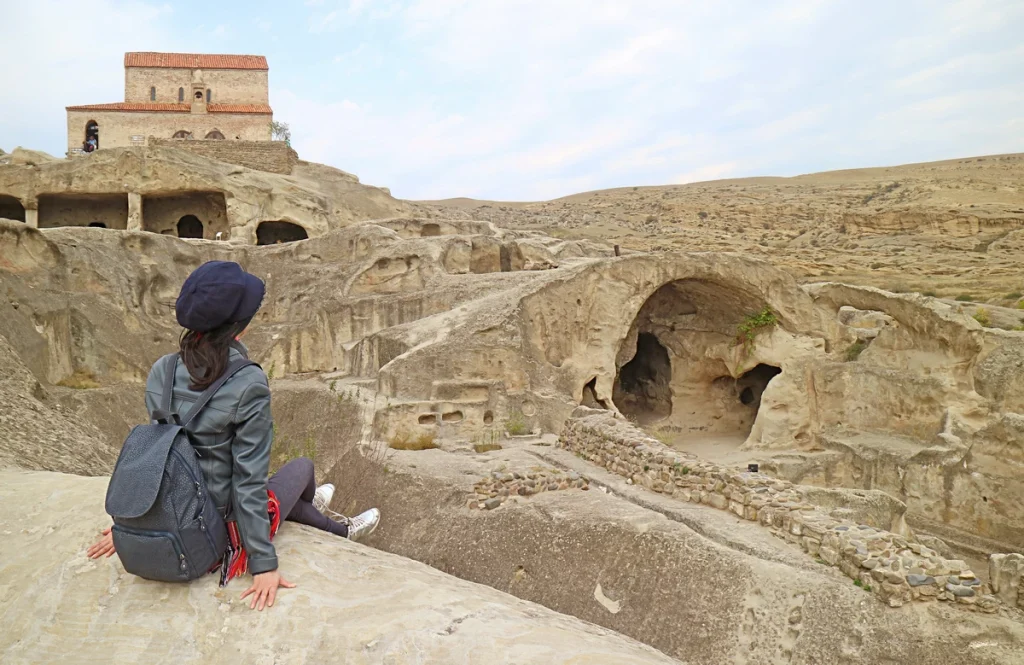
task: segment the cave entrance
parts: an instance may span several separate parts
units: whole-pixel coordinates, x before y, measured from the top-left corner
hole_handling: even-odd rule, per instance
[[[89,227],[99,223],[104,224],[106,228],[123,230],[127,228],[128,210],[128,195],[124,193],[96,194],[41,194],[38,199],[38,224],[40,228],[50,228],[66,226]]]
[[[20,200],[12,196],[6,195],[0,195],[0,218],[8,219],[16,221],[25,222],[26,218],[25,209]]]
[[[307,239],[308,235],[305,229],[301,226],[297,224],[285,221],[264,221],[259,224],[256,231],[257,237],[257,245],[265,245],[292,242]]]
[[[739,421],[742,426],[741,432],[745,437],[749,435],[757,416],[763,394],[771,380],[783,371],[778,367],[765,364],[759,364],[735,380],[735,397],[734,408],[738,411],[740,416]]]
[[[672,415],[672,395],[670,384],[672,373],[669,352],[654,333],[640,332],[637,337],[636,350],[633,358],[619,369],[613,392],[613,398],[620,411],[625,415],[634,417],[641,424],[653,423]]]
[[[188,238],[203,239],[204,228],[202,222],[194,215],[185,215],[180,218],[177,224],[177,234],[179,238]]]
[[[187,238],[214,238],[217,232],[226,233],[230,230],[224,193],[212,191],[174,191],[142,195],[142,227],[144,231]],[[187,218],[194,218],[185,227],[181,223]]]
[[[433,223],[427,223],[423,225],[421,231],[421,237],[436,237],[441,235],[441,228],[439,224]]]

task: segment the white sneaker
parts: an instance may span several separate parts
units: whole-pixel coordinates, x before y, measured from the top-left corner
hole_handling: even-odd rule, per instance
[[[314,497],[312,502],[315,508],[322,513],[326,514],[329,508],[335,489],[333,484],[327,483],[316,488]]]
[[[381,518],[380,511],[374,507],[348,520],[348,537],[350,540],[357,541],[361,540],[372,533],[378,526]]]

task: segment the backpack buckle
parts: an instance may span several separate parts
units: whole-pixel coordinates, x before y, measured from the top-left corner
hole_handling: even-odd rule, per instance
[[[152,421],[157,424],[172,425],[180,426],[181,424],[180,419],[178,414],[169,412],[163,409],[154,409],[152,416]]]

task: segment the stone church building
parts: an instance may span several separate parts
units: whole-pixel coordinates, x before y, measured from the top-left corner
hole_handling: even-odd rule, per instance
[[[185,139],[270,141],[272,114],[269,104],[267,59],[263,56],[241,55],[130,52],[125,54],[125,90],[123,102],[70,106],[66,107],[69,155],[104,148],[144,145],[150,137],[161,139]]]

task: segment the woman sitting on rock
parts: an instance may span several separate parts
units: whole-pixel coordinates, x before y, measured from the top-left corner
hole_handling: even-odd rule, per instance
[[[229,546],[222,564],[222,584],[247,571],[253,574],[253,583],[240,597],[251,596],[250,607],[257,609],[273,605],[278,587],[295,587],[278,573],[278,561],[272,540],[281,516],[355,541],[374,531],[381,517],[375,507],[351,519],[329,510],[334,485],[315,486],[313,462],[306,458],[293,459],[268,479],[273,431],[268,380],[262,369],[252,364],[229,378],[189,426],[210,497],[227,522]],[[262,304],[265,284],[233,262],[211,261],[200,266],[185,280],[176,304],[176,320],[185,329],[180,339],[180,353],[158,359],[147,376],[146,404],[150,417],[161,407],[167,370],[174,366],[172,412],[185,413],[205,389],[221,377],[232,362],[247,357],[247,349],[238,341]],[[110,528],[106,528],[101,539],[88,549],[91,559],[116,552]]]

